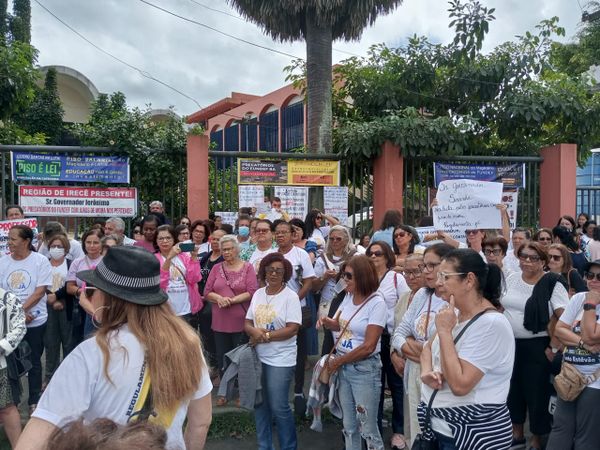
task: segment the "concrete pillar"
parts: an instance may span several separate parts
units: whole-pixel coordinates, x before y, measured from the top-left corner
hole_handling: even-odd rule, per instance
[[[387,140],[383,145],[381,154],[375,160],[373,166],[373,186],[374,206],[373,228],[377,230],[387,209],[397,209],[403,212],[403,206],[404,172],[403,167],[404,163],[400,148]]]
[[[540,226],[554,228],[560,216],[567,214],[576,217],[576,180],[577,158],[577,146],[573,144],[559,144],[553,146],[542,148],[540,154],[544,160],[540,166]]]
[[[205,135],[188,135],[187,142],[187,177],[188,187],[187,214],[193,221],[199,219],[207,219],[209,211],[209,158],[208,154],[209,144],[209,137]]]

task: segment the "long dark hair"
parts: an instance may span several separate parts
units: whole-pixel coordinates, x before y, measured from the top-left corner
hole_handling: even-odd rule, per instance
[[[314,223],[316,219],[321,213],[321,211],[317,209],[312,209],[307,215],[304,222],[305,222],[305,229],[306,235],[309,239],[311,237],[315,229],[317,228]]]
[[[454,264],[456,272],[462,272],[462,275],[456,275],[465,279],[468,273],[473,273],[477,279],[477,285],[476,289],[478,293],[491,302],[494,307],[501,308],[500,300],[503,290],[504,281],[501,269],[496,264],[486,264],[479,253],[471,249],[455,249],[445,255],[443,260]]]
[[[402,215],[400,211],[396,209],[390,209],[385,211],[379,230],[385,230],[389,228],[396,227],[402,224]]]
[[[563,245],[564,245],[570,250],[574,252],[578,251],[579,247],[576,241],[575,241],[573,233],[568,231],[566,228],[559,226],[553,228],[552,232],[554,237],[559,239]]]
[[[416,245],[420,243],[420,239],[414,227],[405,224],[401,224],[396,227],[393,231],[392,237],[393,247],[394,254],[399,255],[400,251],[398,247],[394,236],[397,230],[403,230],[411,235],[411,239],[408,251],[409,255],[410,254],[414,253],[414,249]]]

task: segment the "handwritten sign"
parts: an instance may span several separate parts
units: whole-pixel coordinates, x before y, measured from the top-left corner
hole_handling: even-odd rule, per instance
[[[234,226],[238,216],[238,212],[229,212],[217,211],[216,213],[215,211],[215,216],[220,216],[222,221],[222,223],[227,224]]]
[[[37,226],[38,226],[36,218],[29,218],[25,219],[21,219],[0,221],[0,257],[6,255],[10,254],[8,247],[8,235],[11,228],[16,225],[25,225],[31,228],[34,232],[34,240],[38,241],[37,240]]]
[[[264,186],[260,185],[238,185],[238,193],[239,207],[257,207],[257,205],[264,202]]]
[[[343,222],[348,216],[348,187],[330,187],[326,186],[324,189],[324,212],[328,215],[338,218]]]
[[[304,220],[308,212],[308,196],[309,192],[308,187],[297,187],[275,186],[274,191],[275,196],[280,198],[281,200],[282,209],[288,213],[291,218],[299,218]]]
[[[503,185],[501,183],[462,179],[460,180],[448,180],[440,183],[437,194],[438,205],[433,208],[433,217],[435,229],[448,230],[487,229],[501,229],[501,213],[495,206],[501,202]]]

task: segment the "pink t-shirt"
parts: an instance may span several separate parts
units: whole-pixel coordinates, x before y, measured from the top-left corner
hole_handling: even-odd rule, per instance
[[[254,293],[258,288],[256,273],[252,265],[246,262],[239,271],[235,272],[226,270],[223,262],[214,266],[208,277],[204,292],[205,297],[212,292],[225,297],[231,297],[239,295],[246,292],[250,294],[250,299],[243,303],[237,303],[228,308],[219,308],[217,304],[213,304],[212,311],[212,330],[220,332],[234,333],[243,331],[245,317],[252,297]]]
[[[75,275],[79,272],[86,270],[93,270],[101,260],[102,255],[95,259],[90,259],[87,255],[74,260],[71,264],[65,281],[75,281],[78,287],[82,287],[83,282]]]
[[[147,250],[152,253],[156,253],[156,250],[153,243],[148,241],[144,239],[140,239],[142,240],[138,240],[132,245],[136,246],[141,247]]]

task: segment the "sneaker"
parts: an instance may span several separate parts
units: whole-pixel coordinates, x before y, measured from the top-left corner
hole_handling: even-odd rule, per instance
[[[304,417],[306,410],[307,403],[305,398],[303,394],[295,394],[294,397],[294,412],[296,416],[300,418]]]
[[[525,438],[519,439],[517,439],[513,437],[510,449],[512,450],[523,449],[525,448],[526,444],[526,440]]]

